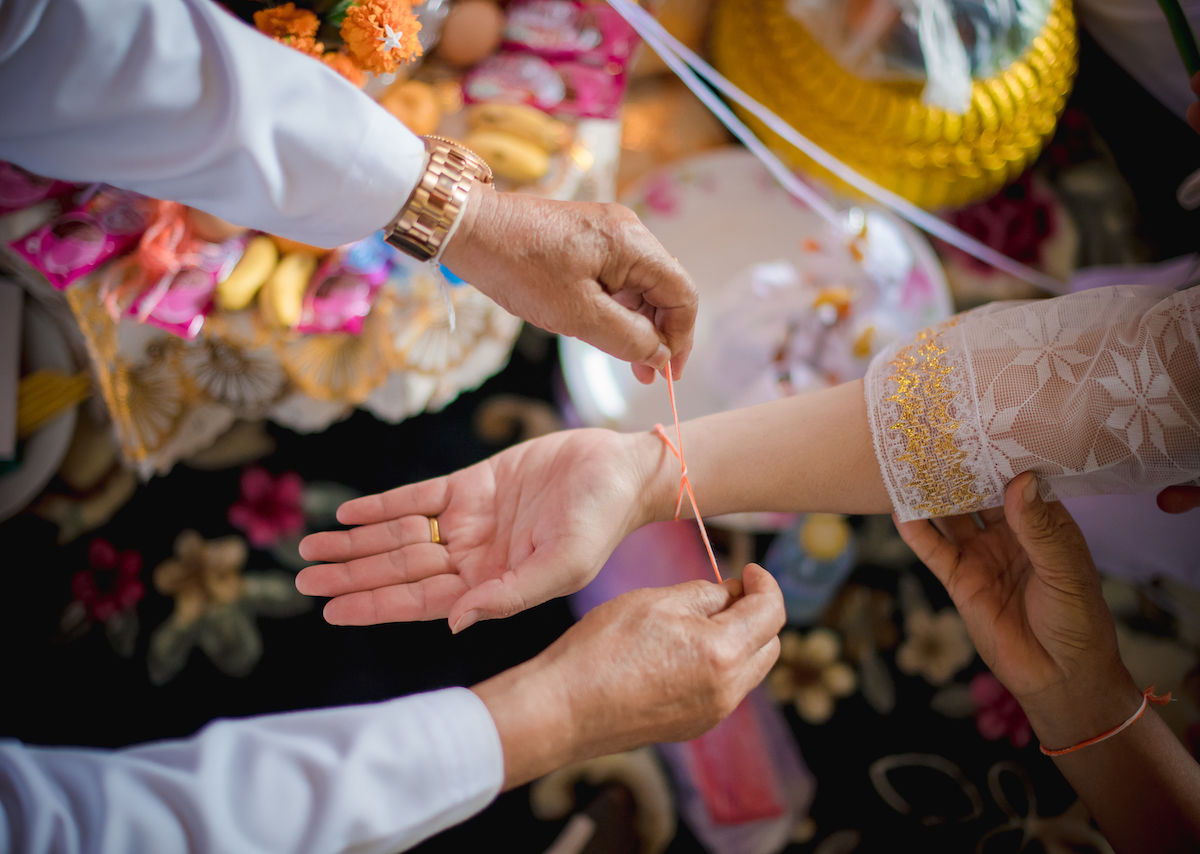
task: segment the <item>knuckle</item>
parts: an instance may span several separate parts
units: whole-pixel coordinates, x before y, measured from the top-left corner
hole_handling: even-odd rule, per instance
[[[626,206],[617,202],[609,202],[604,204],[605,212],[609,218],[617,222],[624,223],[640,223],[639,218],[633,210]]]
[[[736,668],[737,658],[729,644],[711,642],[706,650],[706,661],[713,683],[718,686],[724,683],[728,675]]]

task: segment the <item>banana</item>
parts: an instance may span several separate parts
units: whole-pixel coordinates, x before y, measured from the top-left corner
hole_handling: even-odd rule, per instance
[[[251,239],[246,246],[241,258],[226,278],[218,284],[216,293],[218,306],[224,310],[234,311],[243,309],[250,303],[276,267],[279,257],[275,244],[268,236],[260,235]]]
[[[547,153],[554,153],[565,147],[569,136],[568,125],[531,106],[520,104],[485,104],[472,105],[467,111],[467,120],[470,131],[501,131],[533,143]]]
[[[535,144],[505,132],[494,130],[483,130],[470,133],[463,143],[486,161],[498,177],[518,183],[528,183],[538,180],[549,170],[550,162],[549,155]]]
[[[285,254],[263,287],[258,301],[265,319],[271,324],[289,328],[295,326],[300,320],[304,295],[317,265],[317,259],[310,254],[299,252]]]

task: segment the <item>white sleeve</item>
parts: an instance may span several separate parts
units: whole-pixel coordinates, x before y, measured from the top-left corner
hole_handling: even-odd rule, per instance
[[[424,167],[424,145],[396,119],[322,63],[279,44],[233,17],[211,0],[0,0],[0,157],[38,174],[70,181],[101,182],[197,207],[236,223],[313,244],[331,246],[355,241],[384,226],[401,209]]]
[[[393,852],[409,847],[481,810],[497,795],[504,776],[499,736],[484,703],[468,689],[454,688],[380,703],[214,722],[191,738],[117,750],[29,747],[13,741],[0,742],[0,849],[24,854],[94,852],[155,853],[191,850],[221,852]]]
[[[871,363],[864,386],[876,454],[894,507],[900,520],[958,514],[1001,505],[1006,485],[1024,470],[1037,472],[1045,498],[1151,491],[1200,479],[1200,286],[1177,293],[1149,287],[1122,286],[1098,288],[1048,300],[991,304],[959,316],[881,352]]]

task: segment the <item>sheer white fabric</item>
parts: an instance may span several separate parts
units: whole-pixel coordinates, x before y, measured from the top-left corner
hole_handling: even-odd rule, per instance
[[[895,510],[901,520],[969,512],[1003,504],[1003,489],[1012,478],[1028,469],[1038,474],[1045,498],[1146,491],[1182,483],[1200,483],[1200,287],[1177,293],[1148,287],[1120,286],[1092,290],[1048,300],[989,304],[921,332],[916,339],[891,346],[874,359],[866,376],[865,391],[876,453]]]

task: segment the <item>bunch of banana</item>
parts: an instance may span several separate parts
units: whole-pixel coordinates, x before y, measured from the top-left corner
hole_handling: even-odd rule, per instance
[[[260,310],[264,319],[268,324],[289,328],[295,326],[300,320],[304,295],[317,266],[317,258],[309,252],[290,252],[284,255],[264,284],[258,300]]]
[[[279,253],[274,242],[266,235],[258,235],[248,242],[241,258],[226,278],[217,285],[216,298],[218,307],[223,310],[234,311],[246,308],[250,303],[275,269],[279,260]]]
[[[569,141],[569,126],[531,106],[516,104],[477,104],[467,110],[468,134],[463,144],[484,158],[498,177],[517,183],[530,183],[543,177],[550,168],[550,155],[563,149]]]

